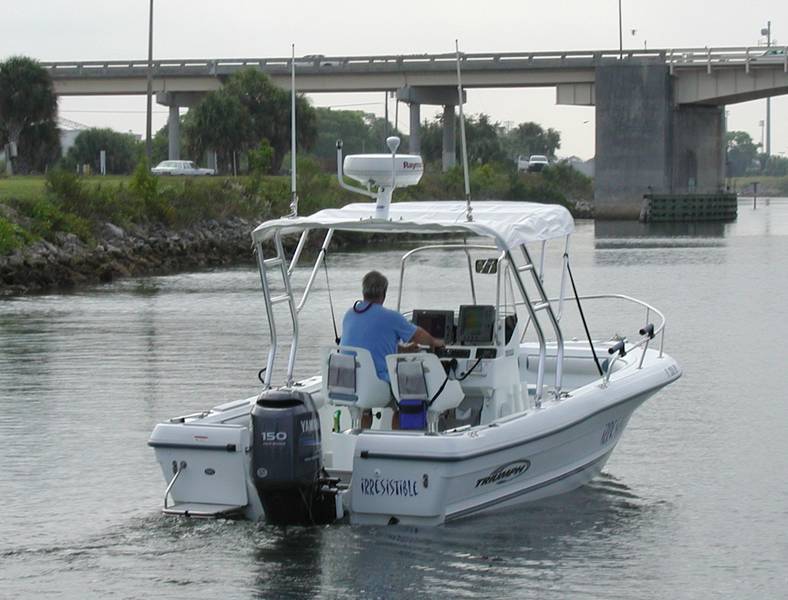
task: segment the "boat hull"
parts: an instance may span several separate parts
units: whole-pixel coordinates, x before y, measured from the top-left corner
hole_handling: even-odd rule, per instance
[[[492,423],[431,434],[420,431],[371,430],[331,432],[334,407],[321,403],[319,378],[308,380],[300,388],[319,399],[324,465],[347,486],[337,494],[351,523],[367,525],[399,524],[432,526],[565,493],[588,483],[602,470],[638,406],[681,375],[681,370],[671,357],[650,351],[639,369],[635,361],[630,368],[615,372],[608,382],[597,380],[527,410]],[[171,501],[194,512],[195,502],[205,514],[232,504],[247,518],[257,520],[265,516],[252,480],[250,410],[255,398],[220,406],[204,414],[157,427],[150,440],[167,482],[173,481],[175,465],[189,464],[177,484],[168,489]]]
[[[634,410],[655,392],[647,392],[577,420],[572,424],[534,435],[533,421],[528,416],[479,431],[467,431],[460,440],[423,436],[409,441],[407,452],[397,453],[390,450],[393,435],[361,435],[357,447],[351,494],[351,522],[358,524],[380,524],[436,525],[568,492],[587,483],[600,473],[620,438]],[[457,447],[474,445],[483,449],[456,452]],[[453,457],[439,446],[453,446]]]

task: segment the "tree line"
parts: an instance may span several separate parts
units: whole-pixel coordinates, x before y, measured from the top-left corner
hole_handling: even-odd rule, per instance
[[[56,162],[60,156],[60,144],[56,121],[57,113],[57,100],[51,80],[48,74],[37,62],[25,57],[16,56],[8,59],[0,64],[0,147],[7,148],[12,172],[20,167],[22,172],[33,170]]]
[[[200,103],[181,117],[181,155],[201,162],[208,152],[215,152],[219,173],[247,172],[256,168],[270,174],[281,173],[284,160],[290,149],[290,92],[276,87],[266,75],[252,68],[231,75],[220,90],[207,94]],[[106,169],[109,174],[130,174],[144,155],[144,145],[136,136],[103,128],[90,128],[79,133],[73,145],[62,159],[57,120],[57,99],[48,73],[34,60],[24,57],[13,57],[0,64],[0,145],[13,144],[11,166],[14,173],[41,173],[56,165],[73,171],[87,164],[92,172],[99,172],[100,150],[106,151]],[[325,170],[334,170],[336,139],[343,139],[346,153],[386,152],[385,137],[398,134],[407,148],[408,137],[382,119],[370,113],[313,107],[302,94],[296,100],[298,151],[310,154]],[[552,156],[560,146],[560,133],[552,129],[543,130],[537,123],[523,123],[508,131],[483,113],[467,119],[466,128],[470,162],[480,164],[516,159],[519,154],[543,153]],[[424,122],[422,132],[422,153],[426,161],[440,161],[442,154],[442,124],[439,118]],[[166,125],[154,136],[152,164],[166,159],[168,152],[168,129]]]
[[[788,158],[781,156],[769,156],[762,152],[762,145],[754,141],[748,132],[741,131],[731,131],[726,133],[726,172],[729,177],[737,177],[749,175],[788,176]]]

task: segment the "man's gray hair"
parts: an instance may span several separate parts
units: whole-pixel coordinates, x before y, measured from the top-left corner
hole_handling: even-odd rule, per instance
[[[388,282],[387,278],[379,272],[374,270],[367,273],[362,280],[362,289],[364,300],[383,300],[387,292]]]

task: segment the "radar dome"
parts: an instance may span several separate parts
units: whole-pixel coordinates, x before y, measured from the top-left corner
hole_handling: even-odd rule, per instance
[[[423,173],[423,162],[421,156],[408,154],[397,154],[393,157],[389,154],[362,154],[346,156],[344,160],[344,173],[349,177],[365,185],[369,183],[381,187],[402,187],[416,185],[420,180]],[[395,181],[392,181],[392,171],[395,175]]]

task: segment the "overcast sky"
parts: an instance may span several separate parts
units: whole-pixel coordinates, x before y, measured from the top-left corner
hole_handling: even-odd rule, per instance
[[[296,54],[352,55],[451,52],[458,37],[463,52],[532,51],[609,49],[618,48],[618,2],[614,0],[586,0],[453,2],[426,0],[382,3],[371,0],[297,0],[290,2],[264,2],[260,0],[154,0],[154,58],[163,59],[289,56],[291,42],[296,44]],[[21,54],[44,60],[140,59],[147,56],[148,0],[4,0],[0,6],[0,58]],[[759,30],[771,19],[773,39],[788,44],[788,2],[769,0],[719,0],[715,2],[691,0],[622,0],[624,48],[650,48],[750,46],[766,43]],[[534,121],[562,131],[561,155],[593,156],[594,149],[594,108],[556,105],[554,88],[468,91],[467,114],[483,112],[502,122]],[[142,133],[145,126],[144,97],[63,98],[60,103],[61,116],[92,126],[105,126]],[[757,142],[761,140],[761,122],[765,117],[765,100],[729,106],[728,130],[747,130]],[[383,93],[377,94],[323,94],[312,97],[315,105],[355,108],[383,115]],[[788,154],[788,95],[772,99],[772,152]],[[155,107],[154,129],[166,122],[166,107]],[[400,105],[399,126],[407,130],[407,108]],[[422,107],[422,118],[432,116],[433,107]]]

